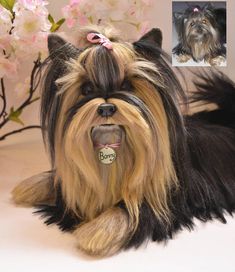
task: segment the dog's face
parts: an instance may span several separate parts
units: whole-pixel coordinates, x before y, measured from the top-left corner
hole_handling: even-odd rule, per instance
[[[204,14],[200,14],[194,13],[190,18],[186,19],[185,24],[185,29],[186,35],[190,37],[189,39],[200,41],[204,42],[206,40],[211,36],[209,35],[214,35],[215,30],[214,27],[213,27],[209,17]]]
[[[215,26],[215,22],[210,10],[205,9],[207,10],[199,11],[193,11],[189,16],[189,17],[184,19],[184,21],[185,35],[188,42],[189,43],[197,42],[206,43],[212,41],[213,39],[217,39],[217,32]]]
[[[161,41],[161,33],[156,29],[144,36],[134,48],[132,44],[120,41],[116,36],[109,33],[106,28],[102,33],[112,48],[108,49],[101,43],[90,43],[87,39],[89,33],[100,33],[87,29],[81,35],[82,46],[77,48],[56,36],[50,36],[49,41],[49,48],[52,61],[46,76],[45,87],[43,95],[42,112],[43,127],[51,149],[53,166],[56,171],[56,180],[61,183],[62,191],[68,207],[81,217],[89,219],[93,218],[99,213],[121,201],[125,203],[133,221],[137,220],[139,204],[145,199],[159,217],[166,218],[167,208],[167,191],[172,185],[178,183],[172,159],[171,138],[174,128],[168,129],[174,117],[170,116],[177,108],[174,90],[168,91],[165,85],[165,79],[156,63],[148,59],[149,51],[142,54],[136,49],[148,45],[148,48],[158,48]],[[166,111],[170,106],[171,112]]]

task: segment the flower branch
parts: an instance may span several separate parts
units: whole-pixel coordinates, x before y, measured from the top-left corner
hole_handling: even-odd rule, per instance
[[[41,63],[47,56],[47,37],[50,32],[54,32],[58,30],[64,22],[64,18],[57,21],[50,15],[46,7],[49,3],[44,0],[0,0],[0,78],[0,99],[1,103],[0,114],[0,129],[10,122],[16,122],[24,127],[6,133],[0,137],[0,141],[11,135],[27,130],[41,127],[38,125],[25,125],[21,117],[22,112],[29,106],[41,98],[36,95],[38,85],[39,85]],[[9,101],[7,101],[7,91],[5,78],[15,79],[20,72],[20,68],[25,64],[28,59],[36,59],[33,63],[32,70],[29,72],[30,76],[25,78],[23,82],[17,82],[14,87],[19,95],[27,96],[16,109],[14,106],[9,107]]]
[[[6,113],[7,118],[6,116],[4,119],[0,124],[0,128],[1,128],[7,123],[10,121],[14,121],[22,124],[24,123],[19,119],[19,117],[23,110],[24,109],[39,99],[39,97],[35,98],[33,98],[33,95],[37,89],[38,83],[35,84],[34,80],[37,78],[37,73],[39,70],[41,65],[40,56],[40,54],[37,59],[34,63],[33,69],[32,70],[30,80],[30,87],[28,96],[24,102],[15,110],[14,109],[12,106],[11,111],[9,114]],[[3,83],[2,92],[4,93],[5,101],[2,113],[4,109],[4,113],[5,112],[6,104],[5,90],[3,82],[3,78],[1,81],[2,85]],[[8,134],[11,135],[13,134]],[[2,138],[1,136],[0,139]]]
[[[41,128],[41,127],[37,125],[33,125],[31,126],[27,126],[17,130],[14,130],[5,134],[1,136],[0,137],[0,141],[4,140],[5,138],[11,135],[22,132],[23,131],[36,128],[39,129],[37,128]]]
[[[4,120],[7,114],[6,111],[6,106],[7,104],[5,90],[4,80],[5,79],[1,78],[1,94],[0,96],[2,100],[3,104],[2,109],[0,115],[0,120],[2,117]]]

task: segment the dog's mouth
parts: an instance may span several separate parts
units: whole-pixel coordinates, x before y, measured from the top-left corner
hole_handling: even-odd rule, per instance
[[[115,161],[117,157],[123,141],[124,135],[125,137],[125,132],[122,126],[111,124],[103,124],[105,125],[100,125],[96,126],[91,129],[91,136],[93,143],[94,148],[97,155],[97,160],[104,165],[108,165],[111,164]]]
[[[99,148],[105,146],[113,145],[117,147],[118,147],[121,145],[123,138],[125,134],[124,128],[122,126],[113,124],[103,124],[91,128],[91,138],[93,142],[93,144],[95,148]]]

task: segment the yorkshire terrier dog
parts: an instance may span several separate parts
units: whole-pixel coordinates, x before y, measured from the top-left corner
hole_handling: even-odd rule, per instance
[[[78,46],[74,46],[55,34],[50,35],[48,40],[49,54],[43,85],[41,111],[42,127],[43,136],[51,158],[51,170],[25,180],[13,190],[13,200],[18,204],[37,207],[37,212],[44,216],[47,224],[55,223],[64,231],[72,232],[77,242],[78,248],[87,254],[95,256],[108,256],[127,248],[140,246],[145,240],[165,241],[173,237],[176,232],[184,228],[192,229],[194,217],[204,221],[216,218],[225,223],[224,212],[231,214],[235,209],[235,84],[220,73],[200,77],[200,82],[196,83],[198,91],[190,98],[192,102],[215,103],[218,109],[209,112],[205,111],[189,116],[183,116],[180,105],[185,99],[185,94],[175,74],[168,64],[169,60],[161,49],[162,35],[160,29],[153,29],[133,44],[124,41],[109,28],[91,26],[80,31]]]
[[[218,9],[213,8],[213,7],[210,3],[202,8],[199,6],[191,6],[182,13],[174,13],[174,22],[178,36],[179,43],[173,50],[173,54],[177,55],[177,60],[180,62],[186,62],[192,58],[196,62],[204,61],[212,66],[219,66],[225,61],[226,53],[226,49],[224,45],[226,42],[226,10],[222,8]]]

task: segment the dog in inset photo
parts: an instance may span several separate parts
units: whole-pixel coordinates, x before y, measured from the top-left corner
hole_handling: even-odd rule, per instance
[[[187,9],[181,12],[173,12],[174,24],[178,38],[178,44],[173,49],[173,53],[179,63],[184,63],[192,59],[195,63],[204,62],[212,66],[221,66],[226,60],[226,49],[225,45],[226,41],[226,8],[216,8],[210,3],[208,4],[194,5],[194,2],[189,2]],[[173,5],[180,5],[176,1]]]
[[[151,240],[159,242],[171,239],[176,233],[184,228],[193,230],[195,218],[204,221],[216,219],[226,223],[225,214],[232,214],[235,210],[235,84],[221,73],[215,73],[199,75],[196,82],[197,92],[189,98],[189,102],[217,104],[217,110],[200,112],[190,116],[182,113],[180,103],[188,103],[186,95],[169,63],[169,56],[161,49],[162,35],[160,29],[152,29],[136,42],[132,43],[125,41],[110,27],[90,26],[80,31],[78,45],[73,45],[54,33],[48,37],[49,56],[44,65],[45,69],[42,87],[41,115],[43,136],[51,161],[51,169],[21,182],[13,191],[13,199],[16,204],[36,207],[36,213],[43,215],[46,224],[57,224],[61,230],[71,232],[74,236],[78,249],[87,254],[99,257],[109,256],[131,247],[137,248],[146,241]]]

